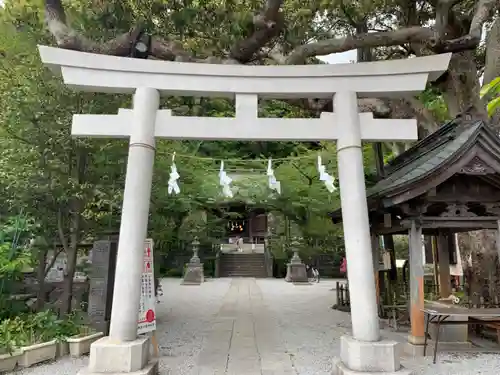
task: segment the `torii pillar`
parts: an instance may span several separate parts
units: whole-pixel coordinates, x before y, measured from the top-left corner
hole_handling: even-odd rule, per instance
[[[199,64],[143,60],[85,53],[39,46],[42,61],[63,77],[66,84],[76,89],[98,92],[134,94],[134,109],[120,109],[118,115],[74,115],[72,130],[73,136],[130,138],[130,145],[118,251],[110,334],[92,344],[89,367],[85,372],[91,374],[118,373],[151,374],[156,371],[155,363],[149,360],[149,343],[147,338],[137,338],[137,322],[139,306],[142,245],[146,237],[154,153],[154,138],[266,141],[294,140],[298,141],[337,140],[339,178],[348,274],[355,277],[349,280],[351,303],[352,335],[341,337],[340,360],[336,361],[334,374],[386,373],[403,375],[411,372],[401,368],[397,342],[381,340],[378,319],[372,249],[368,218],[362,149],[361,141],[404,141],[417,139],[417,125],[415,120],[378,120],[370,113],[358,113],[358,96],[388,96],[401,93],[416,94],[423,90],[429,77],[436,78],[447,69],[451,54],[437,55],[411,59],[355,64],[287,66],[250,66],[205,64],[201,70]],[[236,97],[236,116],[231,118],[177,117],[168,110],[158,109],[160,95]],[[258,118],[258,97],[275,98],[334,98],[334,113],[322,113],[319,119]]]

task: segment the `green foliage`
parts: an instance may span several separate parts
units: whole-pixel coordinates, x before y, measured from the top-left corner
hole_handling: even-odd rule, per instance
[[[26,306],[21,301],[14,299],[15,285],[23,280],[23,271],[31,265],[32,257],[28,247],[28,241],[31,231],[34,227],[33,223],[23,216],[0,220],[0,319],[13,316],[25,310]]]
[[[3,320],[0,324],[0,353],[12,353],[16,348],[54,340],[63,340],[66,338],[89,332],[88,326],[83,324],[81,317],[78,313],[74,313],[62,319],[58,318],[57,314],[49,310],[33,314],[25,314]]]
[[[399,235],[395,235],[394,237],[393,235],[394,245],[395,257],[398,259],[408,259],[409,255],[409,249],[408,236]]]
[[[480,93],[481,98],[488,98],[487,110],[489,116],[493,116],[496,111],[500,109],[500,77],[497,77],[489,83],[483,86]]]
[[[445,101],[440,91],[439,90],[432,88],[426,90],[419,95],[419,98],[427,109],[431,112],[438,123],[444,123],[450,120],[447,106]]]

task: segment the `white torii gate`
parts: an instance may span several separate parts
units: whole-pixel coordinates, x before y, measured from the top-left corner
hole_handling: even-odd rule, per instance
[[[268,141],[293,140],[299,141],[322,140],[337,140],[338,171],[347,262],[350,275],[356,275],[349,280],[351,303],[352,337],[343,336],[341,344],[341,360],[337,365],[338,374],[374,371],[391,372],[401,370],[395,342],[380,340],[371,242],[369,226],[361,141],[404,141],[417,139],[417,125],[415,120],[374,119],[372,113],[358,113],[357,99],[362,96],[375,97],[420,93],[429,79],[435,79],[447,69],[451,53],[405,60],[333,65],[271,66],[251,66],[185,63],[135,59],[79,52],[43,46],[38,47],[43,62],[62,77],[68,86],[78,90],[108,93],[129,93],[134,95],[133,109],[120,109],[118,114],[104,115],[75,114],[73,118],[72,132],[73,136],[130,138],[130,142],[121,222],[110,331],[110,336],[97,341],[92,347],[89,368],[90,373],[116,372],[153,373],[155,364],[148,364],[147,339],[137,339],[137,324],[142,266],[142,246],[146,237],[156,137],[175,139],[259,140]],[[169,109],[159,109],[160,95],[236,97],[236,114],[235,118],[175,117]],[[334,98],[334,113],[321,113],[320,119],[258,118],[258,97],[278,99],[293,98]]]

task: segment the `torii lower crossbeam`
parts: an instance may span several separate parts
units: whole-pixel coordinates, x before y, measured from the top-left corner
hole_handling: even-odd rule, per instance
[[[244,117],[218,118],[172,116],[171,110],[158,110],[156,114],[155,131],[154,137],[159,138],[186,140],[192,139],[215,140],[275,141],[303,141],[338,140],[341,133],[341,127],[345,126],[335,113],[323,113],[319,119],[252,118]],[[121,109],[117,115],[73,115],[72,135],[79,137],[114,138],[128,138],[132,134],[133,126],[133,110]],[[418,139],[416,119],[374,119],[372,113],[360,113],[358,116],[361,129],[361,139],[365,141],[406,141]]]

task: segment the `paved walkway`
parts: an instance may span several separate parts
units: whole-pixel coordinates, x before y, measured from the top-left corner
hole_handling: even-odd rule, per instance
[[[158,326],[157,337],[160,344],[160,375],[330,375],[332,371],[332,360],[339,355],[339,336],[350,332],[350,315],[329,308],[335,302],[334,281],[325,280],[318,284],[302,286],[290,284],[278,279],[212,279],[200,286],[182,286],[179,279],[166,279],[162,281],[164,292],[163,300],[157,307]],[[500,359],[495,355],[461,354],[443,354],[439,355],[438,363],[432,366],[430,359],[404,360],[405,365],[415,370],[415,375],[496,375],[500,366]],[[88,358],[78,359],[64,358],[56,362],[24,370],[19,374],[28,375],[74,375],[87,364]],[[405,336],[383,331],[385,337],[403,340]]]
[[[272,374],[295,374],[292,362],[281,339],[278,323],[264,302],[261,290],[254,279],[234,279],[224,298],[223,303],[218,313],[214,318],[211,331],[208,335],[206,346],[202,350],[198,359],[198,366],[201,374],[227,374],[231,375]]]

